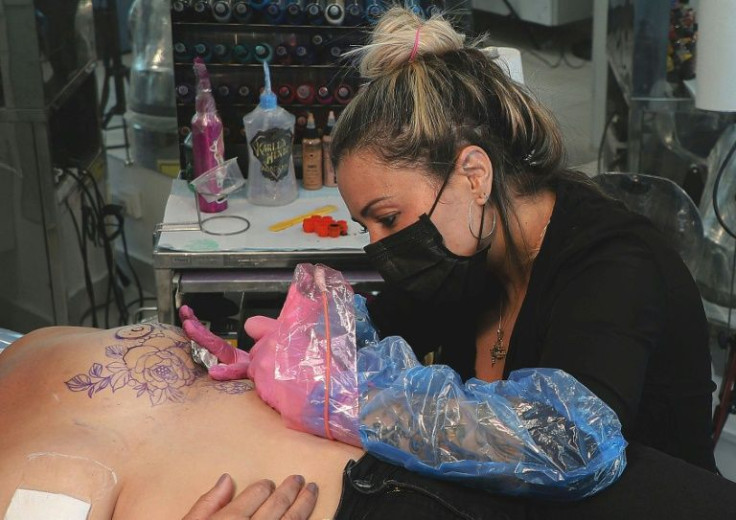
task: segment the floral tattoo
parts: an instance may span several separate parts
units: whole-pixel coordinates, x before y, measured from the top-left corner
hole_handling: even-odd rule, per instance
[[[141,324],[120,329],[115,333],[116,343],[106,347],[105,356],[114,360],[108,364],[94,363],[87,373],[78,374],[65,382],[69,390],[76,392],[86,392],[90,398],[101,391],[109,388],[113,393],[125,387],[132,387],[137,393],[137,397],[147,395],[154,406],[167,402],[185,402],[185,388],[193,385],[198,376],[204,375],[204,371],[193,363],[190,353],[190,342],[179,329],[161,324]],[[239,394],[253,388],[249,381],[231,381],[212,385],[219,391],[229,394]]]

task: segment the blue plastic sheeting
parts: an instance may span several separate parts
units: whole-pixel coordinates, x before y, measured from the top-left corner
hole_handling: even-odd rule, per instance
[[[544,367],[511,372],[509,379],[489,383],[474,378],[464,383],[453,369],[443,365],[421,366],[409,345],[400,337],[379,338],[370,321],[363,298],[355,295],[340,273],[323,266],[299,264],[275,333],[275,380],[279,383],[278,408],[287,427],[356,445],[386,461],[431,477],[454,481],[500,494],[558,500],[575,500],[595,494],[617,480],[625,468],[625,443],[617,415],[601,400],[566,372]]]
[[[617,416],[607,405],[574,378],[561,370],[540,368],[513,371],[508,379],[489,383],[474,378],[464,384],[456,372],[444,365],[422,366],[406,342],[401,337],[389,337],[379,341],[371,326],[361,297],[356,296],[356,334],[359,347],[357,363],[360,398],[360,436],[364,449],[382,459],[430,477],[450,480],[504,494],[558,500],[574,500],[595,494],[617,480],[625,468],[625,442]]]
[[[0,328],[0,352],[1,352],[16,340],[23,336],[22,334],[2,328]]]

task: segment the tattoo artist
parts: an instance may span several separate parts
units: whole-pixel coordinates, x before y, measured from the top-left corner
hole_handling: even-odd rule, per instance
[[[707,324],[698,290],[685,264],[650,222],[603,195],[585,175],[565,167],[563,139],[552,115],[529,93],[440,16],[423,21],[404,9],[392,8],[373,30],[371,44],[355,52],[366,85],[341,114],[332,134],[332,152],[341,194],[354,219],[371,235],[366,252],[388,288],[369,304],[370,317],[382,336],[402,335],[422,359],[451,366],[465,379],[476,377],[488,382],[507,377],[510,371],[530,367],[554,367],[568,372],[609,405],[619,417],[628,443],[631,466],[611,490],[636,477],[649,484],[643,496],[624,500],[596,496],[598,511],[622,518],[657,500],[658,488],[669,485],[634,462],[642,449],[649,457],[670,456],[711,473],[716,472],[711,435],[711,368]],[[244,377],[237,363],[211,369],[214,378]]]

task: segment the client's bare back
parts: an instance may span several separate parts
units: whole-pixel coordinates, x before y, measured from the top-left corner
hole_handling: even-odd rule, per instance
[[[0,460],[0,512],[4,513],[15,496],[16,507],[20,498],[32,499],[17,490],[36,490],[49,500],[70,497],[91,506],[89,518],[181,518],[204,490],[208,489],[223,472],[230,472],[240,487],[265,477],[280,481],[289,474],[300,473],[320,485],[320,498],[313,518],[331,517],[339,498],[342,468],[349,459],[361,456],[360,450],[283,428],[279,416],[259,400],[249,381],[215,382],[191,361],[188,341],[178,328],[162,325],[142,324],[109,331],[81,328],[59,327],[37,330],[17,342],[0,356]]]

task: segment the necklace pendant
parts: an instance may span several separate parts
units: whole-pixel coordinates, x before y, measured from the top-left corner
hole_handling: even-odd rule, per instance
[[[500,360],[505,359],[507,351],[503,346],[503,331],[499,329],[497,332],[497,339],[490,353],[491,355],[491,365],[494,366]]]

